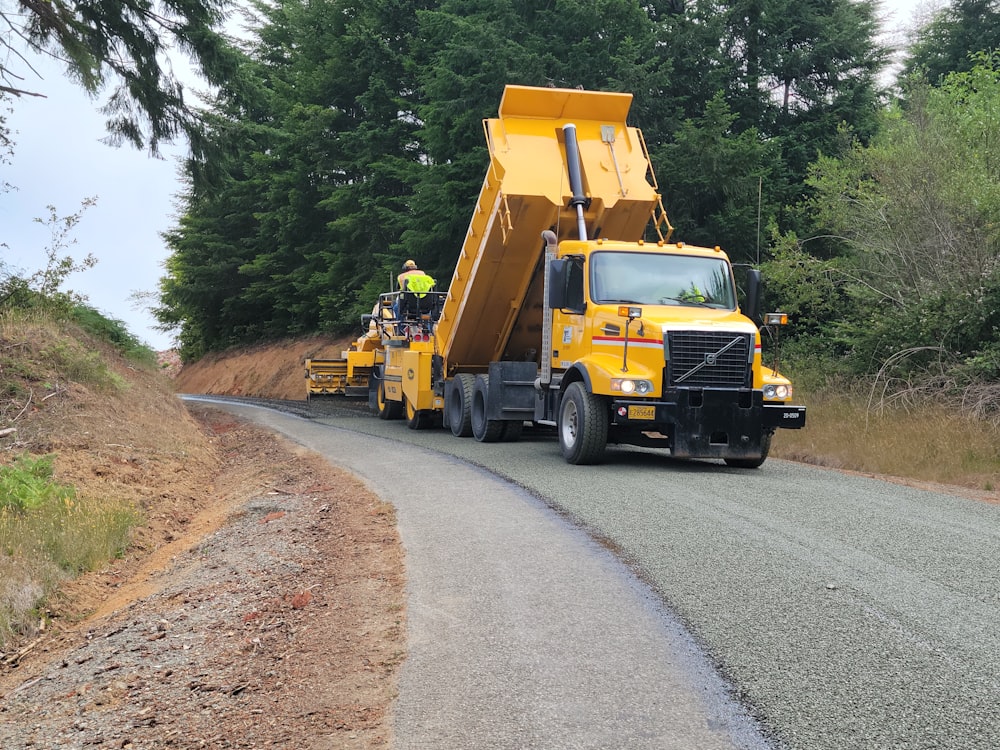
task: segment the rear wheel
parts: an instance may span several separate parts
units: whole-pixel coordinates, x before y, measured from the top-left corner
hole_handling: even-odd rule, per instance
[[[472,425],[472,402],[475,379],[472,374],[462,373],[455,376],[452,382],[447,406],[449,427],[453,435],[457,437],[468,437],[473,434]]]
[[[747,458],[724,458],[726,465],[738,468],[754,469],[760,467],[766,460],[768,456],[773,432],[765,432],[762,437],[761,446],[761,454],[759,457]]]
[[[473,434],[478,442],[497,442],[501,437],[505,422],[498,420],[487,419],[487,399],[489,384],[489,375],[478,375],[474,381],[471,409],[471,425]]]
[[[607,442],[609,418],[603,399],[587,391],[583,383],[575,382],[568,386],[559,408],[558,427],[559,441],[565,459],[569,464],[580,465],[596,463],[602,458]]]
[[[389,420],[394,420],[402,417],[403,405],[401,402],[387,400],[384,381],[380,380],[378,386],[376,401],[376,409],[380,419]]]

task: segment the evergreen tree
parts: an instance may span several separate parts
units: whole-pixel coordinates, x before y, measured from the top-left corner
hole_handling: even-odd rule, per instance
[[[480,120],[494,115],[505,83],[633,92],[631,123],[643,128],[667,207],[689,241],[724,245],[738,259],[756,258],[758,238],[768,224],[782,221],[781,207],[801,198],[805,165],[817,152],[836,153],[848,140],[837,126],[845,120],[864,138],[872,129],[875,95],[872,76],[881,57],[871,41],[871,3],[758,0],[737,3],[600,0],[540,4],[518,0],[285,0],[260,4],[261,23],[236,81],[221,89],[212,113],[208,156],[188,162],[190,189],[180,227],[168,236],[173,254],[164,285],[163,322],[182,322],[182,340],[194,350],[298,332],[348,329],[394,278],[402,261],[412,256],[444,286],[450,278],[488,162]],[[222,276],[216,290],[203,284],[214,272]]]
[[[706,106],[702,116],[685,121],[677,130],[674,140],[657,151],[654,156],[660,163],[670,165],[666,178],[669,189],[665,198],[677,236],[692,244],[722,245],[737,262],[755,262],[759,261],[762,220],[775,214],[778,208],[771,203],[762,206],[761,185],[773,183],[777,173],[778,151],[775,143],[762,140],[754,128],[737,135],[731,132],[738,115],[731,113],[720,91]]]
[[[687,94],[689,113],[670,144],[656,153],[667,206],[682,239],[723,246],[739,260],[755,260],[760,234],[771,224],[812,234],[798,212],[789,209],[805,197],[804,180],[809,163],[820,154],[839,154],[851,140],[843,135],[843,124],[856,137],[866,140],[876,131],[880,97],[874,79],[885,62],[886,52],[875,43],[874,2],[842,0],[795,2],[788,0],[744,0],[726,4],[703,0],[688,4],[682,18],[664,24],[665,49],[680,49],[692,34],[703,48],[702,57],[678,55],[673,70],[684,70],[697,80],[699,63],[704,70],[699,79],[717,88]]]
[[[225,18],[226,0],[167,1],[155,4],[149,0],[17,0],[15,10],[0,8],[0,22],[13,33],[0,37],[0,96],[38,95],[24,82],[31,63],[21,53],[49,54],[66,62],[68,76],[94,96],[111,80],[117,84],[102,108],[108,116],[109,139],[116,144],[127,142],[156,152],[159,144],[184,132],[195,147],[199,145],[197,118],[184,98],[184,87],[163,61],[170,49],[179,49],[191,56],[209,83],[222,86],[235,72],[234,59],[224,38],[216,30]],[[22,40],[27,49],[19,48],[13,40]]]
[[[225,344],[317,330],[343,330],[355,324],[361,311],[370,311],[373,300],[365,284],[389,264],[384,253],[405,220],[408,165],[419,157],[414,146],[414,120],[402,95],[409,90],[401,52],[412,28],[414,4],[394,2],[288,2],[258,6],[264,20],[249,51],[244,73],[253,83],[220,93],[212,120],[212,160],[187,164],[192,181],[185,218],[178,232],[169,236],[173,255],[160,316],[165,325],[181,320],[191,331],[192,345],[211,350]],[[200,220],[208,213],[239,217],[221,240],[236,264],[236,289],[222,310],[200,308],[205,298],[195,294],[184,298],[177,282],[191,276],[191,269],[213,262],[214,227]],[[221,315],[218,325],[205,326],[200,317]]]
[[[974,64],[974,53],[984,51],[988,52],[1000,50],[1000,2],[996,0],[953,0],[952,4],[938,11],[927,25],[917,30],[914,40],[910,46],[903,68],[904,78],[919,75],[925,76],[929,82],[935,85],[950,73],[970,71]]]
[[[517,0],[448,0],[433,11],[419,12],[420,28],[412,55],[420,96],[416,111],[422,126],[418,134],[426,153],[426,164],[417,169],[411,221],[398,246],[397,257],[416,257],[441,280],[448,280],[457,258],[488,162],[481,119],[495,116],[505,84],[635,92],[634,121],[650,118],[663,111],[664,63],[657,51],[657,33],[648,10],[634,0],[589,0],[585,2],[557,2],[545,5]]]

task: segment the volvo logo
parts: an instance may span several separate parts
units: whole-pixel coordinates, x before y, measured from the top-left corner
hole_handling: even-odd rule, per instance
[[[706,353],[704,356],[704,363],[710,366],[716,366],[718,358],[718,353]]]

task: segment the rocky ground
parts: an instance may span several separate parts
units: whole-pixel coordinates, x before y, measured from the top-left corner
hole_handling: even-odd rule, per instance
[[[405,654],[402,558],[392,510],[353,479],[298,448],[209,407],[193,405],[192,409],[220,459],[213,485],[197,488],[188,479],[185,491],[195,494],[187,514],[177,508],[150,516],[136,549],[109,568],[71,583],[51,606],[47,628],[0,654],[0,748],[374,748],[390,746],[389,707],[394,696],[396,671]]]

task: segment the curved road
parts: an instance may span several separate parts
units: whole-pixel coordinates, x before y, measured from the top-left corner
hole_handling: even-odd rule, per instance
[[[397,748],[747,748],[996,750],[1000,743],[1000,506],[773,460],[757,471],[739,471],[711,462],[684,462],[636,449],[612,450],[602,467],[566,466],[553,437],[529,435],[519,443],[484,445],[436,430],[418,432],[345,410],[310,422],[266,410],[229,406],[289,436],[361,476],[397,508],[410,579],[410,657],[404,667],[396,712]],[[418,671],[434,667],[424,660],[446,659],[453,670],[431,689],[410,681]],[[454,636],[483,650],[465,664],[446,645]],[[549,608],[558,621],[535,621],[537,614]],[[506,652],[511,627],[518,653]],[[488,470],[477,472],[450,455]]]

